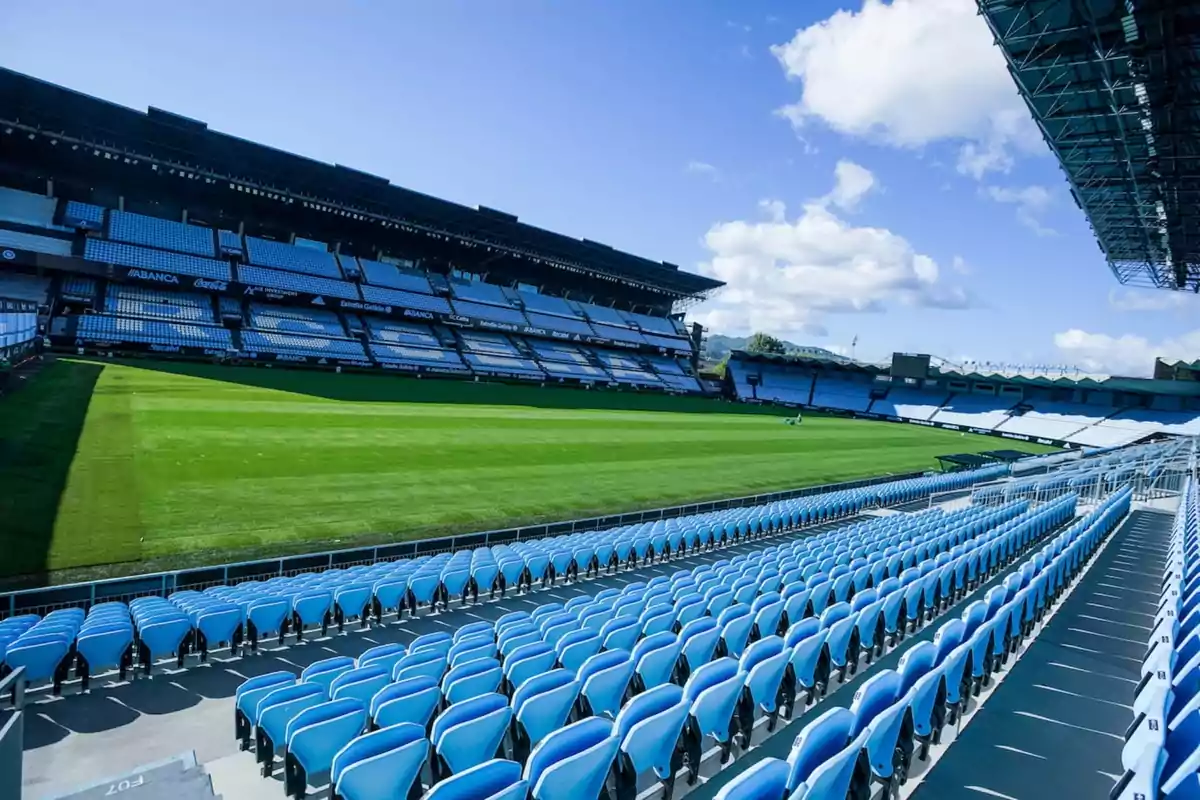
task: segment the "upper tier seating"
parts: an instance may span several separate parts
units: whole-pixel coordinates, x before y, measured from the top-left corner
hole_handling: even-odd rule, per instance
[[[0,186],[0,221],[45,228],[55,228],[53,222],[58,201],[54,198]]]
[[[593,326],[597,336],[617,341],[622,341],[637,344],[648,344],[647,339],[639,333],[628,328],[614,326],[605,324],[595,323]]]
[[[652,346],[670,350],[683,351],[689,351],[693,350],[691,341],[687,339],[678,337],[669,337],[657,335],[649,333],[644,333],[643,337],[646,343]]]
[[[628,370],[645,371],[643,363],[637,358],[621,352],[613,351],[600,348],[593,348],[593,352],[605,367]]]
[[[583,321],[580,316],[565,299],[533,292],[521,291],[517,293],[527,312],[533,312],[577,319]]]
[[[229,331],[220,327],[195,323],[182,323],[94,314],[78,317],[77,337],[87,341],[100,342],[118,342],[197,347],[211,349],[232,350],[233,346]]]
[[[569,317],[555,316],[532,312],[527,310],[525,314],[531,326],[544,329],[583,336],[596,336],[596,332],[584,321],[577,317]]]
[[[902,387],[891,387],[886,398],[874,400],[870,407],[870,412],[911,419],[929,420],[938,409],[941,401],[945,399],[945,395]]]
[[[367,325],[373,339],[380,342],[399,344],[418,347],[441,348],[441,343],[428,326],[409,323],[401,323],[381,320],[376,317],[366,317]]]
[[[234,231],[224,230],[218,230],[218,247],[221,254],[235,256],[242,260],[245,256],[245,252],[240,235]]]
[[[63,224],[69,227],[97,231],[103,229],[105,211],[103,207],[78,201],[69,201],[65,207],[63,217]]]
[[[628,312],[618,312],[628,323],[635,325],[644,332],[658,334],[668,337],[678,337],[679,334],[670,320],[666,318]]]
[[[529,324],[522,312],[511,306],[492,305],[461,300],[455,300],[451,302],[455,313],[483,320],[526,326]]]
[[[71,240],[4,229],[0,229],[0,248],[11,248],[62,256],[69,256],[73,253]]]
[[[107,312],[122,316],[189,321],[214,324],[211,299],[206,295],[163,291],[152,288],[112,284],[109,288],[105,308]]]
[[[213,229],[121,211],[114,210],[109,212],[108,235],[109,239],[208,257],[215,256]]]
[[[856,411],[866,411],[870,401],[869,393],[871,388],[869,383],[838,378],[826,375],[818,375],[812,397],[812,405],[816,407],[835,408]]]
[[[580,303],[579,306],[586,318],[596,323],[627,327],[629,322],[615,309],[608,307],[599,305],[584,303]]]
[[[379,362],[414,367],[434,367],[466,373],[467,368],[463,363],[461,356],[455,350],[418,347],[410,347],[398,344],[371,342],[370,347],[372,356]]]
[[[586,362],[586,358],[583,363],[575,363],[563,361],[556,361],[541,359],[541,366],[549,376],[560,378],[572,378],[589,381],[608,381],[610,376],[603,370]]]
[[[662,374],[660,372],[660,377],[665,386],[676,391],[687,392],[702,392],[703,388],[697,378],[692,376],[686,375]]]
[[[503,335],[481,332],[465,331],[459,334],[465,350],[486,355],[494,355],[514,357],[520,357],[520,353],[508,338]]]
[[[1017,401],[1010,398],[1002,398],[989,395],[960,393],[952,395],[932,417],[933,421],[990,430],[995,428],[1009,418],[1009,413]]]
[[[94,301],[97,293],[97,282],[95,278],[86,275],[68,274],[61,277],[60,294],[64,300],[79,300]]]
[[[242,349],[252,357],[258,353],[274,353],[304,356],[354,359],[363,361],[367,360],[361,343],[353,340],[303,335],[297,335],[249,330],[242,333]]]
[[[250,309],[251,323],[252,327],[264,330],[339,338],[346,338],[346,331],[335,313],[327,311],[252,304]]]
[[[535,379],[545,378],[545,373],[535,361],[525,358],[480,354],[473,352],[465,352],[462,359],[477,372],[487,374],[496,374],[507,373],[516,374]]]
[[[528,342],[540,361],[552,361],[569,362],[581,365],[586,365],[592,363],[577,346],[571,344],[537,339],[529,339]]]
[[[245,242],[249,263],[254,264],[342,280],[343,275],[333,255],[329,251],[246,236]]]
[[[362,284],[361,288],[363,299],[368,302],[430,312],[440,314],[453,314],[448,299],[424,294],[374,286],[369,284]]]
[[[1026,435],[1064,440],[1074,433],[1097,422],[1106,415],[1106,411],[1096,407],[1070,403],[1057,403],[1046,401],[1034,401],[1034,409],[1019,416],[1012,416],[998,427],[1000,431]]]
[[[252,266],[238,266],[239,279],[246,284],[309,294],[313,294],[355,300],[359,299],[358,291],[355,285],[346,281]]]
[[[507,307],[513,307],[502,287],[476,281],[466,281],[455,279],[450,279],[449,284],[454,298],[477,303],[484,303]]]
[[[663,375],[687,376],[689,373],[680,366],[679,362],[674,359],[660,356],[650,356],[645,359],[658,374]]]
[[[379,286],[425,294],[432,294],[432,288],[424,274],[413,270],[403,269],[389,263],[379,262],[360,257],[359,262],[367,282]]]
[[[230,281],[231,276],[228,264],[215,259],[160,250],[105,240],[90,238],[85,242],[84,259],[135,268],[139,268],[207,278],[215,280]]]
[[[608,370],[616,382],[636,386],[646,386],[657,387],[662,386],[662,382],[656,375],[641,369],[629,369],[614,367],[609,367]]]

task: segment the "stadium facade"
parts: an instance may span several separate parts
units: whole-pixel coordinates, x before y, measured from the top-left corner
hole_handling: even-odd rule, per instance
[[[683,393],[704,391],[695,374],[700,328],[684,325],[681,311],[721,283],[586,240],[577,240],[529,225],[510,214],[483,207],[472,209],[391,185],[387,180],[340,165],[324,164],[209,130],[206,124],[151,107],[145,114],[6,70],[0,70],[0,298],[21,310],[21,324],[4,322],[4,357],[24,356],[38,338],[28,322],[31,304],[41,310],[41,330],[55,347],[83,353],[146,353],[247,363],[282,363],[346,369],[381,369],[420,374],[626,387]]]

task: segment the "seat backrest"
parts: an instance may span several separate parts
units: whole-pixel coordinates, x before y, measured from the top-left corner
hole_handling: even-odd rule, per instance
[[[563,800],[599,796],[620,742],[613,735],[613,723],[597,717],[589,717],[555,731],[546,737],[532,752],[526,765],[524,776],[530,787],[533,800]]]
[[[801,783],[805,782],[816,768],[834,756],[848,744],[855,719],[854,714],[845,708],[837,707],[826,711],[803,728],[797,736],[788,757],[789,771],[786,790],[793,793]]]
[[[783,796],[786,787],[788,775],[788,765],[785,761],[775,758],[767,757],[752,766],[718,791],[714,800],[777,800]]]
[[[856,736],[869,725],[878,713],[894,703],[900,694],[901,680],[900,674],[892,670],[884,670],[867,679],[857,690],[852,701],[850,709],[855,715],[855,722],[851,735]]]
[[[522,768],[518,763],[501,759],[495,759],[470,768],[440,781],[425,796],[425,800],[525,800],[529,785],[521,778]]]
[[[932,643],[925,640],[916,644],[902,656],[897,666],[897,671],[901,677],[901,684],[898,694],[904,694],[926,673],[937,664],[937,647]]]
[[[430,733],[430,740],[436,745],[445,731],[452,727],[480,717],[501,708],[508,706],[508,698],[498,693],[488,693],[453,704],[435,718]]]

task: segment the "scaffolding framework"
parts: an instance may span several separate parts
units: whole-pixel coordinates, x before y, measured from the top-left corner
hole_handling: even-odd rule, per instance
[[[1086,214],[1112,272],[1122,284],[1200,292],[1200,86],[1200,3],[1172,0],[977,0],[1021,93],[1069,181],[1076,202]]]

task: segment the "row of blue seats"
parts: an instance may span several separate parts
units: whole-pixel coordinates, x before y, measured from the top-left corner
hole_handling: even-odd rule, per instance
[[[1132,493],[1127,487],[1108,497],[1102,504],[1047,543],[979,601],[972,602],[960,617],[942,624],[931,642],[921,642],[903,655],[895,670],[883,670],[862,683],[848,708],[831,708],[808,724],[798,733],[787,760],[766,757],[718,791],[717,800],[825,800],[871,796],[878,784],[886,797],[899,797],[915,757],[926,761],[930,746],[939,743],[943,726],[955,724],[969,708],[970,701],[1019,647],[1060,594],[1076,578],[1089,557],[1128,512]],[[1073,504],[1073,498],[1053,501]]]
[[[806,540],[741,558],[722,567],[704,566],[637,586],[507,615],[495,623],[473,622],[455,632],[424,635],[410,644],[373,647],[356,661],[343,657],[313,664],[299,678],[285,671],[249,680],[237,693],[237,728],[245,741],[255,726],[259,758],[269,775],[276,743],[286,742],[290,754],[298,730],[291,721],[311,708],[323,709],[303,719],[305,734],[324,741],[325,760],[313,757],[314,744],[301,740],[300,765],[284,758],[289,793],[301,792],[308,774],[333,768],[337,746],[355,747],[348,735],[368,725],[385,729],[405,723],[423,731],[436,710],[444,709],[432,724],[431,782],[485,762],[499,749],[510,750],[514,759],[534,765],[536,753],[571,716],[616,716],[617,729],[633,714],[619,748],[635,761],[652,752],[644,762],[663,780],[674,777],[675,750],[685,748],[698,766],[703,736],[714,738],[727,754],[739,725],[747,736],[757,709],[774,721],[781,705],[791,706],[796,685],[812,691],[821,659],[855,663],[876,648],[874,629],[888,596],[902,602],[909,584],[924,590],[921,572],[950,580],[945,602],[958,595],[953,586],[956,564],[973,550],[1004,558],[1008,548],[1037,537],[1071,513],[1074,504],[1065,502],[1018,516],[1021,506],[990,512],[977,508],[950,515],[934,514],[878,520],[864,539],[840,536],[832,547],[884,568],[878,588],[864,585],[856,597],[848,581],[840,601],[835,587],[841,575],[852,575],[850,563],[806,579],[799,556],[815,546]],[[716,615],[698,592],[709,572],[730,601]],[[896,553],[895,527],[908,524],[909,533],[924,534]],[[395,760],[405,762],[403,791],[417,777],[407,750]],[[861,624],[872,630],[862,649],[852,634]],[[924,602],[911,602],[915,627],[924,615]],[[625,783],[635,785],[640,769],[624,775]],[[957,546],[965,549],[954,562],[947,557]],[[597,778],[603,783],[616,751]],[[369,793],[351,795],[337,789],[338,796],[368,798]]]
[[[501,545],[496,547],[278,578],[176,593],[169,598],[140,598],[129,606],[135,633],[126,644],[147,672],[160,659],[173,658],[180,667],[193,648],[203,661],[209,649],[227,643],[235,652],[244,641],[255,650],[260,637],[294,632],[300,638],[306,629],[319,628],[324,635],[331,623],[342,627],[348,619],[381,621],[384,611],[415,613],[419,607],[448,606],[450,598],[517,587],[531,588],[534,581],[551,584],[560,576],[569,579],[621,565],[635,566],[651,558],[684,553],[781,531],[799,525],[836,518],[874,504],[903,501],[992,476],[994,469],[919,478],[795,499],[753,507],[719,511],[608,530]],[[22,655],[30,682],[52,681],[56,692],[78,654],[73,637],[57,637]],[[177,613],[171,620],[141,629],[136,613],[152,603],[155,610],[173,608]],[[84,675],[120,666],[125,657],[100,659],[84,655]],[[7,670],[17,666],[0,650],[0,666]],[[116,653],[118,634],[112,633],[113,644],[102,652]],[[39,619],[32,614],[24,619],[34,625]]]
[[[1192,477],[1187,478],[1173,525],[1154,625],[1150,635],[1133,706],[1134,719],[1127,730],[1122,751],[1123,774],[1110,795],[1113,800],[1189,800],[1200,797],[1200,691],[1200,610],[1200,589],[1200,488]]]

